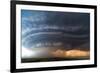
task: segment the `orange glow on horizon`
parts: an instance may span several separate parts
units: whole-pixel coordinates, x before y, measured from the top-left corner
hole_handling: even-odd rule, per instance
[[[77,50],[73,49],[75,50],[67,50],[69,51],[65,50],[60,50],[52,51],[51,54],[56,57],[63,57],[70,58],[83,57],[89,57],[90,56],[90,52],[89,51]]]

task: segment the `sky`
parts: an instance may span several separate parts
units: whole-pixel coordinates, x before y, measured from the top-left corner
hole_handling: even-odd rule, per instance
[[[88,13],[81,13],[77,12],[79,13],[73,12],[63,12],[49,11],[45,11],[29,10],[21,10],[21,18],[22,34],[21,32],[22,36],[22,45],[23,47],[31,49],[31,48],[40,47],[48,46],[51,47],[51,46],[56,47],[62,47],[66,49],[69,48],[77,48],[87,49],[91,48],[89,46],[90,42],[89,38],[90,40],[90,14]],[[57,45],[58,44],[60,45]]]

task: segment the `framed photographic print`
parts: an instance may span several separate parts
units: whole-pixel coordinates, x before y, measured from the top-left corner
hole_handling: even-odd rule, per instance
[[[66,69],[83,68],[96,67],[97,65],[97,38],[97,19],[96,21],[97,15],[97,7],[92,5],[83,5],[71,4],[51,3],[42,2],[18,1],[11,1],[11,72],[36,71],[49,70]]]

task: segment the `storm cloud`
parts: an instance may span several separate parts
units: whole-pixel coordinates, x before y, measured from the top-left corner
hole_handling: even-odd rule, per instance
[[[81,13],[77,12],[79,13],[73,12],[63,12],[49,11],[45,11],[29,10],[21,10],[21,18],[22,34],[22,45],[27,48],[32,48],[34,47],[36,43],[47,43],[47,42],[51,43],[56,42],[54,43],[59,42],[63,43],[62,47],[63,45],[65,48],[69,47],[70,44],[70,48],[78,47],[85,48],[83,47],[88,48],[89,48],[90,40],[89,41],[90,37],[90,14],[88,13]]]

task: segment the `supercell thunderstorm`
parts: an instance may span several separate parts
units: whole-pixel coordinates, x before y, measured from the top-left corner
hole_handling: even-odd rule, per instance
[[[58,54],[56,53],[63,54],[67,54],[63,51],[72,50],[76,50],[74,51],[76,54],[77,49],[74,48],[79,48],[81,50],[89,50],[90,48],[89,43],[90,45],[90,17],[89,13],[82,13],[68,12],[64,12],[48,11],[44,11],[28,10],[21,10],[21,22],[22,34],[21,32],[22,40],[22,47],[26,48],[32,51],[38,51],[35,49],[41,50],[41,48],[43,53],[49,50],[50,51],[52,51],[53,55]],[[82,54],[85,52],[83,51],[81,54]],[[79,52],[78,55],[80,55]],[[56,51],[53,50],[55,49]],[[48,57],[47,53],[46,54]]]

